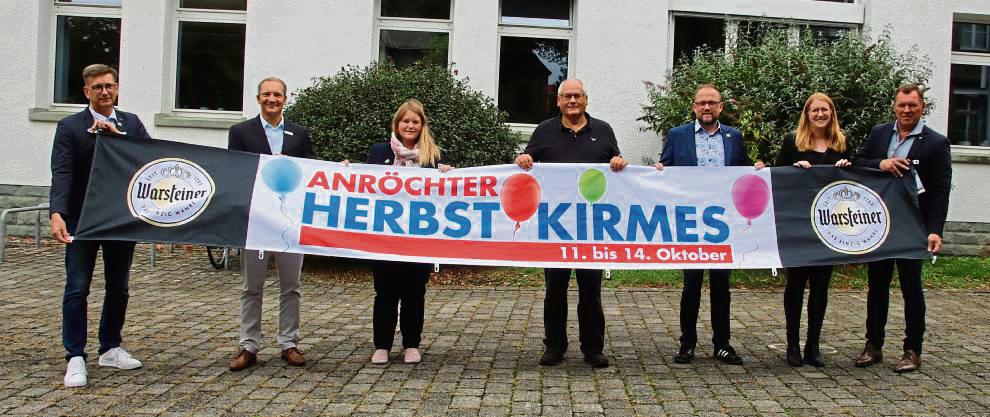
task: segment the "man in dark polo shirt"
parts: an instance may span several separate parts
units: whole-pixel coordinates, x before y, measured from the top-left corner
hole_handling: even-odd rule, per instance
[[[582,81],[575,79],[567,79],[558,88],[557,104],[562,116],[546,120],[535,129],[524,152],[516,157],[515,163],[526,171],[532,168],[534,162],[555,163],[609,163],[612,170],[618,172],[625,168],[628,162],[621,157],[613,130],[608,123],[592,117],[586,113],[588,98]],[[608,367],[608,360],[603,354],[605,331],[605,323],[600,294],[602,278],[601,270],[577,269],[576,274],[579,291],[578,314],[581,349],[586,363],[596,368]],[[546,268],[545,273],[546,290],[544,303],[545,341],[546,349],[540,360],[542,366],[554,366],[563,361],[567,345],[566,324],[568,311],[567,302],[567,293],[572,269]]]

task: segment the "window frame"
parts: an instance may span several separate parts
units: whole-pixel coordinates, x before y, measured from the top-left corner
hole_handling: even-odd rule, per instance
[[[576,37],[577,17],[575,11],[575,4],[577,0],[570,0],[569,22],[570,26],[566,28],[562,27],[530,25],[510,23],[502,23],[502,1],[499,0],[497,39],[495,53],[495,102],[498,107],[498,93],[501,83],[501,51],[503,37],[512,37],[568,40],[567,72],[565,79],[572,78],[576,71],[577,65],[575,41]],[[505,123],[514,131],[526,135],[531,134],[538,124],[511,122]]]
[[[52,12],[50,16],[50,31],[48,64],[47,85],[45,89],[46,99],[50,109],[57,111],[61,110],[68,111],[78,111],[88,106],[88,104],[62,103],[55,101],[55,74],[57,67],[58,45],[58,17],[63,16],[101,18],[115,18],[121,21],[121,6],[110,5],[73,4],[56,1],[52,2]],[[81,89],[84,86],[77,86]]]
[[[381,54],[381,32],[384,30],[418,32],[443,33],[447,35],[448,42],[446,66],[452,65],[451,47],[453,43],[453,20],[456,0],[450,0],[450,19],[438,19],[395,17],[382,16],[382,0],[374,0],[374,7],[375,25],[374,23],[371,57],[371,62],[380,62],[383,58]]]
[[[952,51],[951,39],[948,46],[951,54],[947,73],[951,74],[953,65],[969,65],[990,67],[990,52],[980,52]],[[961,23],[983,24],[990,25],[990,15],[971,15],[963,16],[955,15],[952,24]],[[950,144],[953,149],[960,149],[966,151],[974,152],[980,155],[990,155],[990,146],[951,144],[951,137]],[[948,84],[948,89],[946,97],[950,103],[952,99],[953,91],[951,80],[951,75],[949,75]],[[950,110],[949,103],[946,103],[946,108],[947,126],[953,115]],[[988,106],[987,122],[990,126],[990,106]]]
[[[842,22],[828,21],[798,20],[788,19],[770,18],[763,16],[715,14],[698,12],[670,11],[668,25],[666,70],[671,70],[676,62],[675,51],[675,26],[677,17],[690,17],[716,19],[721,19],[726,25],[724,46],[727,52],[738,44],[740,22],[761,22],[778,23],[787,27],[789,40],[792,44],[796,44],[800,41],[801,31],[806,27],[832,27],[845,29],[859,33],[861,29],[861,25]]]
[[[169,39],[169,58],[167,62],[167,94],[163,95],[167,112],[174,115],[193,117],[220,118],[240,118],[245,109],[237,110],[185,109],[177,107],[178,79],[179,71],[178,67],[179,59],[178,51],[179,45],[178,39],[181,22],[213,23],[230,24],[240,24],[244,26],[246,31],[247,11],[233,10],[179,8],[180,0],[173,0],[174,14],[170,25],[171,35]],[[239,98],[243,96],[245,88],[242,83],[242,90],[238,93]],[[242,65],[242,72],[244,69],[245,61]]]

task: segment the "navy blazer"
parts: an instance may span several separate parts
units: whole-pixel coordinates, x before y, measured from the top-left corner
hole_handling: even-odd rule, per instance
[[[70,228],[75,225],[79,219],[89,179],[95,148],[96,134],[87,131],[95,122],[88,106],[80,112],[64,118],[57,124],[51,158],[52,182],[50,190],[50,206],[49,213],[59,213]],[[136,114],[115,109],[118,130],[125,133],[126,137],[133,138],[152,139]],[[102,132],[107,136],[117,136],[107,132]]]
[[[393,150],[391,149],[390,142],[381,143],[375,144],[370,148],[366,163],[370,164],[391,165],[394,163],[395,156]],[[435,166],[428,166],[424,168],[435,168],[441,164],[444,164],[442,158],[437,160]]]
[[[664,142],[659,161],[665,166],[697,166],[697,159],[695,135],[695,121],[690,123],[682,125],[669,130]],[[748,166],[752,163],[743,146],[743,138],[740,131],[732,127],[720,123],[720,129],[723,139],[725,162],[725,166]]]
[[[260,115],[230,127],[228,134],[228,149],[254,153],[271,155],[272,152]],[[317,159],[312,149],[308,129],[283,118],[284,133],[283,138],[282,154],[287,156]]]
[[[911,161],[911,166],[917,173],[925,189],[924,193],[918,195],[919,207],[928,233],[942,236],[947,215],[952,172],[951,165],[950,144],[946,137],[924,125],[920,135],[915,138],[906,158]],[[853,165],[879,169],[880,162],[887,158],[887,154],[894,131],[894,122],[873,126],[867,141],[855,155]]]

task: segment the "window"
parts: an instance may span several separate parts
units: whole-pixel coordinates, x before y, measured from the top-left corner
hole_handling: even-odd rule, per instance
[[[714,50],[723,49],[726,43],[726,27],[725,20],[720,18],[699,17],[693,16],[675,16],[674,33],[673,60],[678,63],[691,61],[694,51],[703,47]]]
[[[89,0],[72,2],[60,1],[55,3],[55,37],[52,104],[88,104],[82,90],[84,82],[81,73],[85,66],[96,63],[102,63],[119,69],[120,31],[120,0]],[[92,7],[94,6],[118,6],[116,7]]]
[[[990,53],[990,24],[976,23],[963,23],[957,22],[953,24],[952,49],[953,51]]]
[[[536,124],[560,114],[556,104],[556,94],[558,86],[568,77],[570,61],[570,48],[572,44],[571,15],[571,0],[502,0],[501,6],[499,50],[498,107],[508,113],[509,123]]]
[[[451,0],[382,0],[378,21],[378,47],[375,55],[379,61],[390,61],[400,68],[419,62],[444,66],[449,64],[449,42],[451,26]]]
[[[829,44],[837,42],[842,39],[844,35],[852,29],[847,27],[825,26],[817,26],[813,25],[802,29],[802,34],[809,34],[817,43],[829,43]]]
[[[245,35],[245,21],[246,0],[181,0],[176,29],[175,76],[173,108],[177,110],[240,112],[242,108]]]
[[[955,145],[990,147],[990,24],[983,22],[954,22],[952,34],[952,53],[950,75],[949,120],[948,129],[950,142]]]

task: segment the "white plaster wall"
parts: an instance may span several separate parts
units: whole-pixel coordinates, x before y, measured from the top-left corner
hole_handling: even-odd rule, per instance
[[[285,80],[291,92],[310,85],[314,77],[331,75],[347,64],[366,65],[373,55],[372,46],[374,18],[374,1],[335,0],[296,0],[291,2],[273,1],[249,1],[248,6],[245,63],[245,81],[243,115],[250,118],[258,114],[259,108],[255,98],[257,84],[260,79],[273,75]]]
[[[459,77],[468,77],[472,87],[495,99],[497,95],[497,75],[499,5],[499,1],[483,0],[454,0],[453,27],[450,44],[450,57]]]
[[[614,0],[610,1],[576,0],[575,61],[573,76],[583,80],[589,95],[588,113],[610,123],[614,130],[624,157],[634,164],[640,164],[643,155],[655,159],[660,149],[660,139],[653,133],[639,131],[644,124],[636,120],[641,114],[641,108],[647,99],[643,80],[657,81],[663,77],[666,68],[668,21],[667,2],[651,0]]]
[[[5,128],[0,136],[0,184],[46,185],[50,182],[49,161],[55,124],[33,123],[28,120],[28,110],[38,100],[47,96],[47,90],[40,94],[36,87],[47,85],[47,71],[39,71],[38,67],[48,59],[47,55],[39,57],[39,49],[47,47],[50,37],[39,38],[40,25],[49,26],[49,22],[40,18],[51,7],[48,2],[41,2],[34,0],[16,0],[11,4],[6,4],[0,12],[0,27],[4,27],[4,34],[0,39],[0,82],[4,87],[9,102],[0,112]]]

